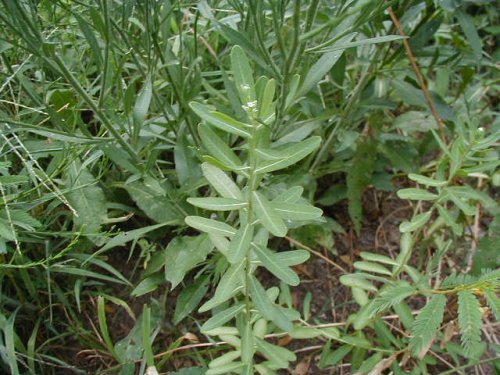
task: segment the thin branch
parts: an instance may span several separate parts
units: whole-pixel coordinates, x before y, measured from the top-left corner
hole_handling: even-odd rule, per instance
[[[407,36],[399,20],[393,10],[392,7],[388,7],[388,11],[392,20],[398,31],[401,36],[405,37],[402,41],[413,69],[417,77],[420,86],[424,95],[426,101],[435,120],[438,125],[440,132],[441,137],[444,143],[447,143],[444,126],[443,122],[437,110],[433,100],[428,89],[425,79],[421,72],[408,40]]]

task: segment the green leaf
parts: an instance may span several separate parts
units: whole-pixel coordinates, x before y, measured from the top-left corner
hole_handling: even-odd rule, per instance
[[[276,89],[276,82],[274,79],[270,79],[266,84],[264,89],[263,94],[259,102],[259,117],[265,122],[269,121],[269,117],[274,115],[273,105],[273,101]]]
[[[441,294],[433,296],[427,304],[421,311],[415,320],[411,328],[411,334],[410,345],[413,349],[414,354],[417,355],[428,347],[435,336],[440,326],[443,319],[443,316],[446,303],[446,297]]]
[[[410,173],[408,176],[408,178],[420,184],[422,184],[428,186],[438,187],[443,186],[447,184],[447,181],[440,180],[436,180],[422,175]]]
[[[415,188],[405,188],[407,189],[402,189],[397,192],[397,194],[400,199],[419,200],[431,201],[437,199],[438,197],[437,195],[429,192],[427,190]]]
[[[241,290],[243,287],[243,280],[245,276],[244,269],[244,260],[238,264],[235,264],[228,268],[220,280],[213,297],[208,301],[200,307],[199,312],[204,312],[209,310],[217,306],[226,301]]]
[[[328,51],[324,52],[322,56],[310,68],[305,78],[300,91],[300,95],[305,95],[318,84],[323,77],[329,72],[342,55],[344,52],[345,48],[338,48],[332,51]],[[339,40],[339,44],[344,44],[349,42],[353,39],[356,34],[352,33],[345,36]]]
[[[500,299],[495,292],[496,291],[490,290],[484,290],[484,294],[491,309],[498,322],[500,319]]]
[[[230,148],[210,127],[206,125],[200,124],[198,127],[198,132],[203,143],[203,144],[210,154],[220,161],[225,165],[234,169],[237,169],[241,167],[241,162],[237,155]]]
[[[291,331],[293,328],[291,321],[272,303],[267,294],[265,290],[258,280],[253,276],[251,276],[249,284],[250,288],[250,294],[257,310],[261,313],[263,317],[273,322],[276,326],[285,331]]]
[[[300,280],[296,273],[286,265],[279,261],[284,257],[279,258],[270,250],[265,248],[258,245],[253,245],[255,252],[262,263],[261,265],[268,269],[274,275],[284,282],[289,285],[296,286],[300,284]]]
[[[475,215],[476,211],[476,206],[475,208],[472,204],[471,206],[467,201],[462,199],[453,192],[453,190],[446,189],[445,192],[446,196],[465,214],[469,216]]]
[[[207,256],[212,250],[213,246],[207,235],[198,235],[200,236],[190,237],[185,236],[181,237],[176,237],[171,240],[166,249],[165,262],[165,277],[172,285],[172,290],[183,280],[186,273],[205,260]]]
[[[285,191],[276,197],[273,201],[273,203],[296,203],[301,197],[304,190],[304,188],[300,186],[295,186]]]
[[[202,163],[202,170],[205,177],[213,188],[223,197],[230,198],[242,201],[243,200],[243,196],[239,188],[228,175],[218,168],[207,163]]]
[[[330,366],[333,366],[340,362],[354,347],[350,345],[343,345],[338,348],[332,352],[329,350],[329,346],[325,345],[320,358],[319,365],[320,368],[323,369]]]
[[[135,136],[138,136],[141,128],[142,127],[147,115],[151,101],[153,92],[152,91],[152,84],[151,77],[148,77],[144,85],[137,98],[133,111],[134,127],[135,127],[134,132]]]
[[[73,220],[76,229],[90,236],[96,236],[100,231],[101,226],[107,218],[106,199],[103,190],[97,184],[97,182],[90,172],[83,166],[80,161],[75,160],[67,166],[65,179],[66,187],[70,190],[67,194],[67,198],[71,206],[75,209],[78,216],[74,215]]]
[[[398,265],[398,263],[393,259],[383,255],[369,252],[361,252],[360,255],[363,259],[368,261],[377,262],[390,265]]]
[[[209,107],[203,104],[195,102],[190,102],[190,107],[197,115],[209,124],[226,132],[240,136],[246,138],[251,138],[251,133],[247,130],[250,125],[245,124],[238,121],[234,119],[229,116],[219,112],[210,110]]]
[[[253,73],[246,55],[242,48],[236,45],[231,49],[231,67],[237,89],[240,96],[241,102],[244,107],[257,109],[255,86],[253,77]]]
[[[356,269],[369,272],[377,273],[390,276],[392,275],[392,272],[380,264],[367,261],[358,261],[353,264]]]
[[[407,232],[412,232],[420,228],[426,224],[429,220],[432,214],[432,211],[428,211],[421,214],[416,215],[410,222],[406,221],[401,223],[399,227],[400,232],[404,233]]]
[[[251,196],[251,201],[257,217],[262,225],[266,228],[269,232],[278,237],[284,237],[287,232],[287,228],[285,224],[278,214],[273,208],[268,200],[262,195],[258,192],[254,191]]]
[[[215,368],[220,367],[226,365],[230,363],[241,356],[241,351],[239,350],[234,350],[236,351],[231,351],[220,356],[211,361],[209,365],[210,368]]]
[[[127,191],[132,199],[143,212],[151,219],[158,223],[163,223],[181,219],[174,206],[167,197],[165,191],[162,192],[139,181],[135,181],[133,182],[127,183],[123,186]]]
[[[394,35],[385,35],[385,36],[369,38],[364,39],[352,42],[345,42],[344,40],[340,40],[331,47],[319,50],[319,52],[329,52],[337,50],[344,50],[348,48],[358,47],[359,46],[390,42],[407,38],[406,36]]]
[[[229,225],[225,223],[211,219],[204,218],[199,216],[188,216],[184,219],[187,225],[200,231],[208,233],[227,237],[231,237],[235,235],[236,229]]]
[[[268,155],[272,159],[260,161],[255,171],[257,173],[265,173],[283,169],[298,162],[318,148],[321,142],[321,138],[316,136],[294,144],[284,146],[279,149],[261,150],[261,152]]]
[[[320,209],[310,205],[290,203],[283,203],[274,201],[270,203],[271,206],[282,219],[302,221],[311,220],[321,217],[324,212]]]
[[[163,284],[165,279],[163,275],[159,274],[155,274],[157,275],[150,276],[142,280],[131,292],[131,296],[138,297],[151,292],[157,289],[159,285]]]
[[[239,228],[230,243],[227,254],[227,258],[232,264],[241,262],[246,256],[250,247],[251,242],[253,238],[254,231],[254,227],[251,223],[247,223]]]
[[[255,349],[254,348],[254,337],[251,322],[247,320],[245,325],[241,334],[241,358],[242,362],[248,365],[253,363],[253,358]],[[253,375],[254,373],[252,370],[249,374]]]
[[[206,277],[200,277],[193,283],[192,283],[182,290],[176,300],[173,322],[176,326],[178,324],[196,308],[203,298],[208,290],[208,286],[209,278],[205,276]]]
[[[202,325],[201,330],[203,332],[209,331],[222,326],[226,323],[232,319],[242,311],[244,310],[245,306],[243,303],[241,303],[219,312],[209,319]]]
[[[464,350],[467,355],[471,355],[476,345],[480,343],[481,339],[482,313],[481,315],[480,303],[471,290],[463,290],[458,293],[458,320],[461,336],[461,343]]]
[[[384,289],[373,302],[369,307],[370,317],[378,313],[386,310],[400,303],[405,299],[415,293],[416,288],[406,283],[400,284],[402,285],[391,286]]]
[[[362,213],[362,206],[361,202],[363,191],[371,182],[373,172],[376,158],[377,142],[371,138],[363,138],[357,146],[353,161],[353,166],[347,170],[347,195],[349,203],[348,210],[357,234],[359,235],[361,227]]]
[[[293,266],[298,264],[302,264],[310,258],[310,253],[305,250],[294,250],[281,252],[276,253],[275,256],[278,262],[279,262],[285,266]]]
[[[231,198],[213,198],[188,198],[186,201],[193,205],[200,208],[217,211],[228,211],[241,209],[247,207],[249,203]]]
[[[377,289],[372,283],[368,281],[363,277],[359,275],[355,274],[350,274],[346,275],[342,275],[339,279],[341,283],[345,285],[350,287],[354,287],[366,290],[373,291],[377,291]]]
[[[269,343],[262,339],[256,338],[256,342],[258,351],[262,353],[268,359],[273,362],[281,368],[288,368],[288,362],[296,361],[296,355],[291,351],[285,348]]]
[[[474,19],[460,8],[455,11],[455,16],[456,16],[461,27],[474,53],[474,57],[479,64],[482,56],[482,43],[481,39],[478,34],[477,30],[474,24]]]

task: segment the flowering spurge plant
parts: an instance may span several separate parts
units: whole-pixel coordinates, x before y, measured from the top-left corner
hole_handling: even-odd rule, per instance
[[[212,109],[208,106],[197,102],[190,103],[191,109],[203,120],[198,129],[203,146],[208,153],[202,166],[203,174],[215,196],[187,199],[192,205],[207,210],[216,211],[210,217],[188,216],[185,220],[189,226],[207,234],[214,247],[224,256],[224,270],[212,298],[201,306],[200,313],[211,310],[215,313],[202,327],[202,332],[210,336],[217,336],[232,346],[232,350],[211,362],[207,375],[233,373],[252,374],[256,371],[262,374],[272,374],[276,369],[289,367],[289,362],[295,360],[295,353],[266,341],[265,336],[273,330],[292,332],[295,328],[292,322],[300,319],[300,314],[289,307],[285,308],[276,303],[279,293],[278,287],[265,288],[258,279],[256,270],[260,267],[265,268],[285,284],[296,286],[301,281],[291,267],[304,262],[309,256],[308,251],[298,250],[277,252],[268,247],[269,236],[284,237],[290,227],[317,220],[321,217],[322,211],[301,198],[303,188],[299,186],[284,189],[267,182],[266,177],[272,172],[284,169],[298,162],[316,150],[320,144],[320,137],[311,137],[296,143],[279,142],[279,147],[271,142],[271,128],[274,118],[274,107],[275,81],[262,77],[255,83],[250,65],[242,49],[236,45],[231,51],[231,62],[234,79],[246,117],[242,122]],[[255,352],[267,360],[254,364]]]

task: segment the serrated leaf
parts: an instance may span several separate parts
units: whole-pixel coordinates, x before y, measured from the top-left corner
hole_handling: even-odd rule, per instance
[[[322,216],[323,212],[322,210],[316,207],[310,205],[290,203],[286,202],[283,203],[274,201],[270,203],[272,207],[282,219],[291,220],[298,220],[300,221],[313,220]]]
[[[242,289],[243,284],[243,280],[245,276],[244,271],[244,260],[238,264],[235,264],[228,268],[220,280],[213,297],[208,301],[200,307],[199,312],[204,312],[209,310],[217,306],[226,301]]]
[[[210,210],[219,211],[228,211],[241,209],[247,207],[249,203],[231,198],[216,198],[208,197],[206,198],[188,198],[187,202],[197,207]]]
[[[410,222],[406,221],[401,223],[399,227],[400,232],[404,233],[407,232],[412,232],[424,226],[429,220],[432,214],[432,211],[427,211],[427,212],[420,214],[416,215]]]
[[[469,355],[473,352],[475,346],[480,343],[481,337],[482,316],[480,308],[480,303],[471,290],[466,290],[458,292],[458,320],[461,336],[461,343],[466,354]]]
[[[263,317],[273,322],[276,326],[285,331],[290,331],[294,328],[291,322],[278,308],[278,307],[273,304],[269,298],[265,290],[258,280],[253,276],[251,276],[249,285],[250,289],[250,294],[253,301],[257,310],[261,313]]]
[[[273,274],[285,283],[294,286],[299,285],[300,280],[297,274],[291,269],[287,266],[280,262],[280,258],[277,258],[275,253],[265,248],[258,245],[253,246],[255,252],[262,263],[261,265],[267,269]]]
[[[225,114],[216,111],[212,111],[209,107],[203,104],[195,102],[192,102],[188,104],[192,110],[203,120],[207,123],[226,132],[240,136],[246,138],[251,138],[251,133],[247,129],[251,126],[238,121]]]
[[[410,173],[408,176],[408,178],[420,184],[422,184],[428,186],[438,187],[443,186],[447,184],[447,181],[440,180],[436,180],[422,175]]]
[[[102,224],[107,218],[106,199],[103,190],[97,184],[97,182],[90,172],[83,166],[80,161],[73,161],[66,170],[65,181],[67,187],[70,191],[66,194],[69,202],[76,211],[78,216],[74,215],[73,220],[76,229],[86,234],[96,236],[99,232]]]
[[[256,215],[260,222],[269,232],[278,237],[284,237],[287,232],[287,228],[284,222],[273,208],[268,200],[262,195],[258,192],[254,191],[251,196],[252,207],[254,208]]]
[[[490,290],[486,290],[485,289],[484,294],[487,300],[488,304],[491,309],[497,320],[498,321],[500,321],[500,299],[494,291]]]
[[[241,161],[235,153],[231,149],[210,127],[206,125],[200,124],[198,127],[198,132],[205,148],[209,151],[212,156],[213,156],[225,165],[232,168],[237,169],[241,167]]]
[[[230,243],[227,254],[227,258],[231,264],[237,263],[243,260],[246,256],[250,247],[251,242],[253,238],[254,230],[254,226],[248,223],[239,228]]]
[[[132,199],[145,214],[147,216],[158,223],[163,223],[175,220],[181,220],[173,205],[165,195],[165,192],[161,193],[151,187],[146,186],[146,184],[139,181],[125,183],[124,187]]]
[[[165,277],[172,285],[173,290],[184,278],[185,274],[200,263],[205,260],[208,254],[213,248],[213,246],[207,235],[201,235],[194,237],[176,237],[170,241],[165,252]]]
[[[409,296],[413,295],[416,290],[414,286],[409,285],[405,283],[405,284],[392,287],[388,287],[383,290],[372,303],[369,308],[370,316],[372,316],[378,313],[386,310],[398,304]]]
[[[283,169],[298,162],[318,148],[321,142],[321,138],[316,136],[294,144],[285,146],[279,149],[261,150],[263,152],[273,156],[271,160],[264,160],[259,163],[255,171],[257,173],[265,173]]]
[[[424,308],[420,311],[411,328],[411,334],[410,345],[413,349],[413,352],[416,356],[429,346],[440,326],[443,319],[444,310],[446,303],[446,297],[441,294],[434,295]]]
[[[244,310],[245,306],[243,303],[241,303],[219,312],[209,319],[202,325],[201,330],[203,332],[209,331],[220,327],[232,319],[242,311]]]
[[[185,219],[186,224],[191,227],[203,232],[227,237],[231,237],[235,235],[236,229],[229,225],[225,223],[211,219],[204,218],[199,216],[187,216]]]
[[[437,195],[427,191],[427,190],[415,188],[405,188],[407,189],[402,189],[397,192],[398,197],[401,199],[416,200],[420,200],[431,201],[437,199],[438,197]]]
[[[376,273],[391,276],[392,272],[380,264],[367,261],[358,261],[353,263],[353,265],[356,269],[364,271]]]
[[[228,175],[218,168],[207,163],[203,163],[202,168],[203,174],[210,184],[222,197],[235,199],[239,200],[243,200],[243,196],[240,189],[232,179]]]

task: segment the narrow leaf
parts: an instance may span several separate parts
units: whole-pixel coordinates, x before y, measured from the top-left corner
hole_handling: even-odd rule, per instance
[[[210,127],[206,125],[200,124],[198,127],[198,132],[203,143],[203,144],[210,154],[224,164],[228,166],[236,169],[241,167],[241,161],[237,156],[231,149]]]
[[[428,211],[421,214],[416,215],[410,222],[406,221],[401,223],[399,227],[399,228],[402,233],[408,232],[412,232],[420,228],[426,224],[429,220],[432,214],[432,211]]]
[[[236,229],[229,225],[225,223],[211,219],[204,218],[199,216],[187,216],[185,219],[186,224],[200,231],[213,234],[222,236],[231,237],[235,235]]]
[[[237,231],[234,237],[231,241],[229,245],[227,256],[229,262],[233,264],[242,261],[246,256],[252,240],[254,232],[254,226],[248,223],[240,227]]]
[[[269,270],[274,275],[287,284],[294,286],[299,285],[300,280],[296,273],[291,269],[287,266],[280,262],[280,259],[275,255],[278,255],[267,249],[258,245],[254,245],[254,249],[263,266]]]
[[[209,319],[202,325],[201,330],[203,332],[209,331],[222,326],[226,323],[232,319],[242,311],[243,311],[246,306],[242,303],[233,306],[218,313]]]
[[[257,218],[259,219],[262,225],[274,235],[278,237],[284,237],[287,232],[287,228],[285,224],[278,214],[273,208],[268,200],[262,195],[254,190],[251,197],[252,205],[255,210]]]
[[[397,192],[398,197],[401,199],[418,200],[422,200],[431,201],[437,199],[438,197],[437,195],[429,192],[427,190],[415,188],[405,188],[407,189],[402,189]]]
[[[282,219],[302,221],[311,220],[321,217],[324,212],[320,209],[310,205],[290,203],[271,202],[271,206],[277,213]]]
[[[191,204],[197,207],[210,210],[219,211],[227,211],[236,210],[247,207],[248,203],[246,202],[230,198],[209,198],[188,198],[187,201]]]
[[[203,163],[202,168],[203,174],[210,184],[222,197],[235,199],[239,200],[243,200],[243,196],[240,189],[232,179],[220,169],[207,163]]]
[[[250,125],[245,124],[238,121],[234,119],[229,116],[219,112],[210,110],[209,107],[203,104],[195,102],[190,102],[190,107],[197,115],[209,124],[222,130],[226,132],[240,136],[248,139],[251,135],[247,129]]]

